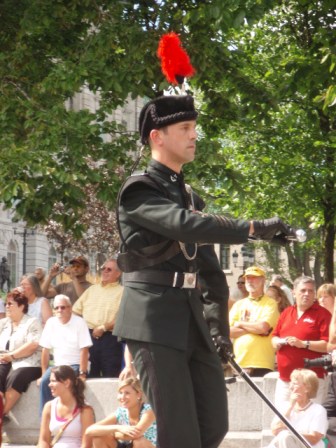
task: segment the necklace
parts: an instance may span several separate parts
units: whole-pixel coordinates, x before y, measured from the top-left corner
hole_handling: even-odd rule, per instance
[[[296,408],[298,412],[305,411],[312,403],[312,402],[310,399],[307,404],[303,407],[300,407],[296,406]]]

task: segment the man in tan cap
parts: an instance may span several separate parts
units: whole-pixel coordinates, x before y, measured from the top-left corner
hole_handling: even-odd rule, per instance
[[[59,294],[63,294],[69,297],[72,304],[77,300],[86,289],[92,285],[86,278],[86,276],[89,270],[89,263],[86,257],[81,255],[74,258],[69,261],[69,266],[66,267],[64,271],[70,278],[71,282],[63,282],[54,286],[51,283],[54,278],[62,272],[61,266],[57,263],[52,266],[48,275],[42,287],[43,295],[48,298],[52,298]]]
[[[234,353],[238,364],[243,368],[252,376],[263,376],[274,369],[275,353],[271,341],[271,333],[277,322],[279,315],[276,301],[273,299],[264,295],[265,275],[265,271],[257,266],[248,267],[244,275],[245,281],[245,286],[250,296],[237,302],[233,305],[230,311],[230,336],[233,340]]]

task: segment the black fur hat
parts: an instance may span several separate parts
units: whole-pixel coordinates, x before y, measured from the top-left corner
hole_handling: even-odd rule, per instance
[[[148,102],[141,111],[139,119],[139,130],[142,144],[147,144],[149,135],[152,129],[159,129],[168,125],[174,124],[179,122],[193,120],[197,119],[198,112],[195,110],[193,97],[189,95],[171,95],[169,96],[164,96],[158,97]]]

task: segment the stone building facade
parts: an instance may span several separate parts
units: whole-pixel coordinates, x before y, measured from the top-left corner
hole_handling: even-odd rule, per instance
[[[52,243],[48,241],[44,233],[40,230],[27,228],[24,222],[12,223],[12,210],[5,210],[0,204],[0,259],[5,256],[8,260],[11,272],[11,286],[19,285],[20,277],[25,273],[34,271],[36,267],[41,267],[48,270],[53,263],[61,261]],[[136,132],[138,125],[138,117],[144,102],[143,98],[133,100],[129,98],[122,107],[117,108],[110,116],[110,120],[124,125],[126,131],[131,132]],[[92,112],[96,112],[99,107],[99,95],[93,95],[85,86],[81,92],[75,95],[72,99],[67,102],[66,107],[75,110],[79,110],[84,108],[88,109]],[[94,278],[100,262],[95,254],[91,254],[89,258],[91,269],[90,275]],[[107,142],[110,137],[103,135],[103,137]],[[66,254],[70,257],[75,254]]]

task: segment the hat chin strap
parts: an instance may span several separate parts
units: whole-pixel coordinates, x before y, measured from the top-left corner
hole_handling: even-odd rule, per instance
[[[137,168],[140,162],[143,155],[143,153],[145,149],[145,145],[142,145],[139,150],[137,157],[132,166],[131,171],[131,176]]]

